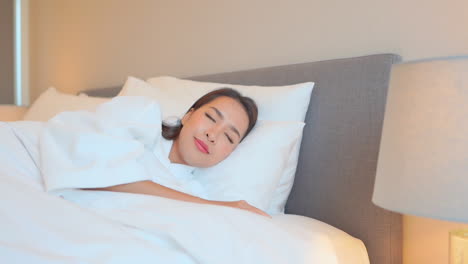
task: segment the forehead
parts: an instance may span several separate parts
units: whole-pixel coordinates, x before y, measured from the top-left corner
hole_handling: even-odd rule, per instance
[[[240,102],[232,98],[225,96],[221,96],[223,97],[219,97],[204,105],[200,108],[215,110],[211,108],[215,108],[221,112],[226,120],[236,125],[240,132],[244,132],[247,130],[249,119],[246,111]]]

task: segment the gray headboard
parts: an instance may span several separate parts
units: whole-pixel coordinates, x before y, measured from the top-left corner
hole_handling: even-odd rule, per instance
[[[248,85],[283,85],[311,81],[316,82],[307,116],[300,156],[294,186],[286,206],[286,213],[308,216],[333,225],[360,239],[366,244],[371,264],[402,264],[402,216],[377,207],[371,203],[387,91],[391,66],[402,59],[398,55],[388,54],[380,54],[368,56],[272,67],[188,78],[195,80]],[[118,88],[88,91],[89,96],[112,96],[118,93]]]

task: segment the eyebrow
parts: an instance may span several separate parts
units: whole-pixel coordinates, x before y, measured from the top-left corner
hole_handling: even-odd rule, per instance
[[[220,119],[224,120],[224,116],[221,111],[220,112],[217,108],[213,107],[209,107],[214,110],[219,117]],[[230,129],[237,134],[240,139],[241,137],[239,131],[232,125],[230,125]]]

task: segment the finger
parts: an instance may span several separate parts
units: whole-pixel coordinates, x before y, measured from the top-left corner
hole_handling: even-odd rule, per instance
[[[273,217],[271,216],[270,215],[266,213],[261,210],[258,210],[261,216],[262,215],[266,217],[271,218]]]
[[[265,217],[273,218],[270,215],[259,209],[255,207],[251,206],[251,211],[260,215],[267,216]]]

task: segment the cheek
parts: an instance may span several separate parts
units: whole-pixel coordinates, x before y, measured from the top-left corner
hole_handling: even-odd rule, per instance
[[[184,124],[184,125],[181,132],[181,135],[185,137],[192,137],[200,133],[198,132],[202,130],[203,130],[204,125],[202,121],[198,119],[194,118],[193,118]]]
[[[200,133],[200,131],[204,131],[211,123],[205,118],[202,117],[204,116],[194,116],[188,123],[187,121],[186,127],[189,129],[186,129],[190,131],[193,133]]]
[[[234,150],[235,148],[236,147],[230,144],[222,144],[219,149],[220,156],[224,159],[227,158]]]

